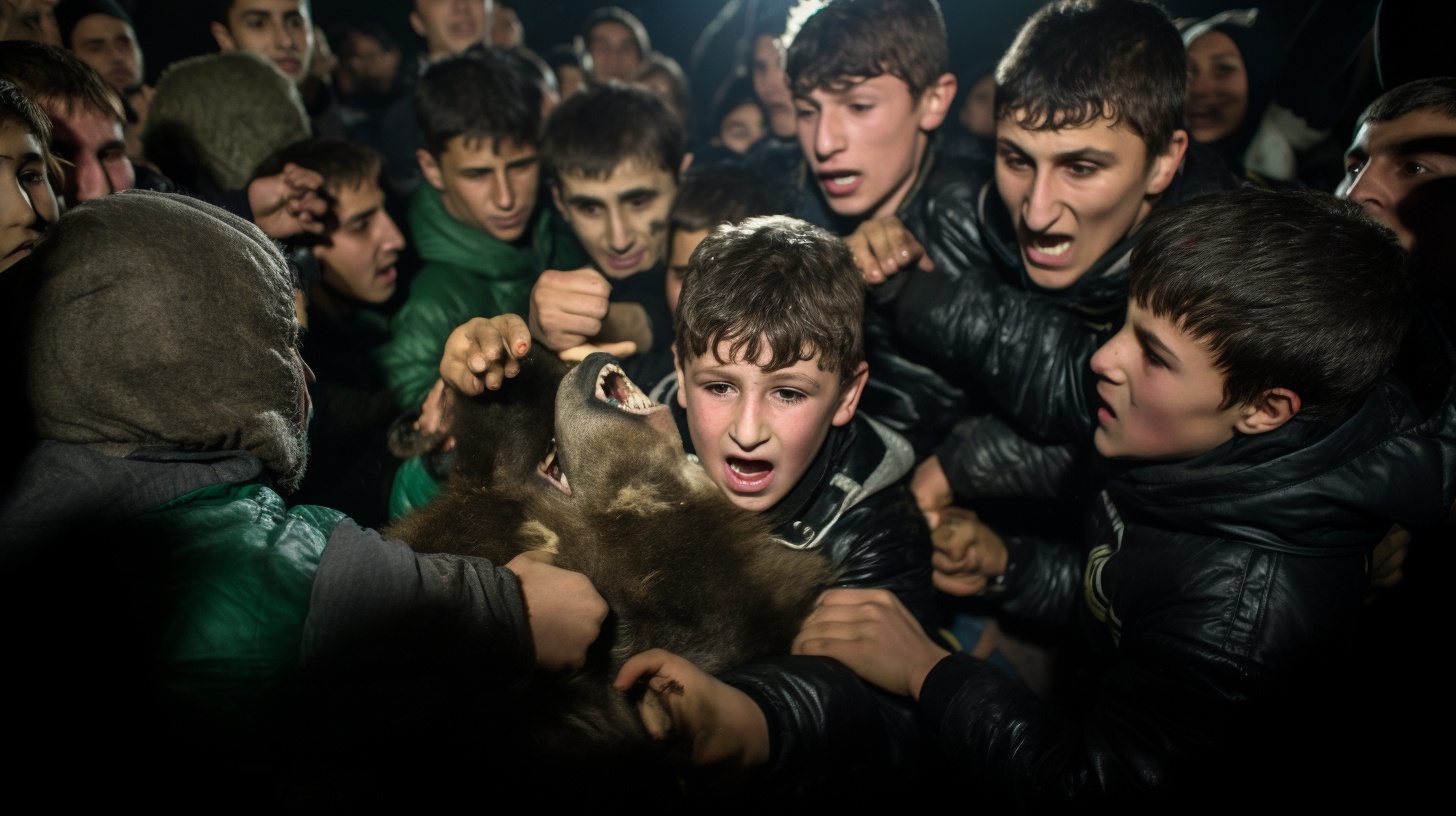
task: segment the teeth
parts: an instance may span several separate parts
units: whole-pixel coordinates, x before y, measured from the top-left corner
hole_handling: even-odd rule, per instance
[[[1049,247],[1037,246],[1037,250],[1043,254],[1057,256],[1064,254],[1070,249],[1072,242],[1069,240]]]
[[[832,182],[837,185],[846,186],[850,184],[854,181],[855,177],[854,175],[849,175],[845,176],[837,177],[831,179]]]

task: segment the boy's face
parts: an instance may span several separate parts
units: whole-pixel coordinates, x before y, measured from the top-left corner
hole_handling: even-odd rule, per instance
[[[65,174],[65,196],[68,206],[131,188],[135,182],[135,170],[127,155],[123,126],[112,114],[100,111],[79,102],[68,104],[46,100],[43,106],[53,125],[52,151],[73,165]]]
[[[600,81],[616,80],[621,81],[633,81],[645,68],[644,57],[639,51],[637,42],[630,28],[620,23],[607,21],[599,23],[588,33],[586,46],[591,57],[594,78]]]
[[[415,0],[414,7],[409,16],[410,25],[418,35],[425,38],[428,57],[435,58],[457,54],[482,41],[486,30],[487,0]]]
[[[537,199],[540,165],[536,145],[521,146],[512,141],[487,139],[467,140],[465,136],[457,136],[449,141],[438,159],[423,149],[417,155],[425,180],[441,192],[445,208],[450,215],[476,230],[508,243],[518,240],[529,227],[529,220]]]
[[[1434,111],[1416,111],[1390,121],[1362,125],[1346,155],[1347,174],[1335,194],[1361,204],[1372,217],[1393,229],[1408,250],[1431,249],[1433,244],[1449,242],[1454,181],[1456,174],[1456,119]]]
[[[918,99],[912,96],[906,81],[887,74],[854,82],[842,90],[815,89],[806,97],[795,97],[799,140],[810,168],[834,212],[842,216],[878,218],[893,215],[913,184],[928,142],[928,132],[940,126],[955,91],[954,77],[947,75]]]
[[[783,66],[783,53],[780,39],[765,33],[755,40],[752,62],[752,75],[754,90],[768,115],[770,128],[779,138],[788,138],[796,135],[798,128],[792,93]]]
[[[383,303],[393,295],[397,282],[395,263],[405,244],[402,234],[384,209],[385,194],[376,183],[371,182],[329,191],[335,196],[333,211],[339,222],[328,234],[326,242],[314,247],[314,254],[320,263],[323,280],[337,291],[368,303]]]
[[[1175,176],[1187,145],[1187,133],[1178,130],[1166,150],[1148,161],[1145,141],[1132,130],[1103,118],[1081,127],[1035,132],[1019,125],[1014,111],[997,122],[996,185],[1015,225],[1022,258],[1031,280],[1044,288],[1059,289],[1070,286],[1143,221]]]
[[[1124,328],[1095,353],[1090,364],[1100,380],[1096,389],[1101,402],[1094,442],[1099,453],[1106,457],[1157,460],[1184,460],[1212,450],[1240,433],[1258,433],[1278,427],[1283,420],[1271,424],[1265,412],[1269,406],[1224,405],[1224,373],[1215,366],[1209,349],[1167,318],[1151,314],[1130,299]],[[1284,389],[1273,389],[1275,394],[1293,395]],[[1298,397],[1291,402],[1297,412]]]
[[[76,56],[100,73],[112,87],[121,94],[142,84],[142,56],[132,27],[122,19],[103,13],[92,13],[77,22],[71,34],[72,49]]]
[[[49,223],[54,223],[58,216],[58,206],[48,181],[43,147],[36,138],[15,120],[0,120],[0,273],[27,255],[32,245]]]
[[[819,356],[770,373],[761,368],[772,356],[765,343],[760,361],[721,363],[710,352],[678,366],[678,403],[686,409],[690,433],[696,454],[710,477],[738,507],[758,512],[771,508],[797,484],[819,451],[831,426],[842,426],[853,418],[868,369],[863,362],[856,376],[841,386],[838,372],[819,370]],[[727,360],[731,343],[720,342],[716,350]]]
[[[708,227],[698,230],[673,229],[671,239],[666,278],[666,294],[670,312],[675,316],[684,278],[690,258],[698,246],[712,231]]]
[[[578,172],[560,172],[553,188],[555,203],[600,271],[609,277],[620,279],[650,268],[665,256],[668,235],[667,218],[677,187],[675,175],[656,165],[650,165],[635,157],[619,163],[606,178],[589,178]]]
[[[313,26],[307,9],[303,8],[300,0],[235,0],[228,12],[228,26],[212,23],[212,33],[222,51],[240,50],[255,53],[269,60],[295,84],[302,82],[308,75],[314,44]]]
[[[737,153],[744,153],[763,137],[765,124],[762,108],[752,101],[746,101],[728,113],[720,123],[719,132],[713,143],[722,145]]]

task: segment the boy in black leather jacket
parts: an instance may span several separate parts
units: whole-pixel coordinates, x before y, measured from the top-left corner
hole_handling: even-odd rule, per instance
[[[688,263],[676,317],[678,387],[663,397],[674,405],[685,444],[717,485],[740,507],[766,514],[787,547],[818,550],[840,569],[837,586],[884,589],[922,620],[930,615],[930,543],[927,529],[905,483],[913,461],[909,443],[883,425],[855,412],[867,376],[860,322],[865,292],[846,245],[819,228],[785,217],[762,217],[719,228],[700,244]],[[655,649],[630,659],[617,681],[624,688],[643,678],[660,690],[675,682],[683,693],[670,696],[674,736],[686,741],[689,762],[802,795],[901,782],[919,769],[919,733],[911,708],[862,684],[844,666],[823,658],[786,655],[745,666],[716,680],[679,657]],[[440,369],[448,382],[467,394],[498,386],[531,341],[520,319],[510,315],[467,323],[453,334]]]
[[[1097,351],[1067,331],[1053,358],[1011,376],[1024,354],[1018,335],[1049,332],[1045,311],[1008,308],[975,350],[960,344],[960,363],[978,359],[997,398],[1045,402],[1035,428],[1051,437],[1091,439],[1107,477],[1082,549],[961,553],[964,574],[995,574],[1007,562],[1004,603],[1048,623],[1080,626],[1087,703],[1058,708],[971,657],[950,655],[927,640],[889,596],[863,591],[833,591],[805,624],[795,651],[835,656],[884,689],[915,697],[942,747],[983,786],[1023,806],[1080,798],[1140,796],[1182,787],[1278,735],[1267,701],[1282,698],[1301,666],[1346,633],[1367,589],[1371,550],[1392,520],[1423,527],[1441,520],[1456,497],[1456,388],[1451,347],[1418,320],[1406,348],[1424,352],[1409,386],[1387,374],[1407,331],[1412,303],[1403,253],[1392,235],[1362,215],[1356,206],[1319,194],[1250,189],[1202,198],[1154,218],[1132,255],[1127,325]]]

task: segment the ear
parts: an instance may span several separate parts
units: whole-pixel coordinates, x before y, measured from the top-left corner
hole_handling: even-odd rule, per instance
[[[1240,411],[1234,427],[1238,432],[1251,435],[1269,432],[1281,427],[1296,415],[1301,407],[1301,399],[1294,391],[1283,388],[1273,388],[1265,392],[1256,400],[1244,406]]]
[[[424,22],[417,12],[412,10],[408,16],[409,22],[411,27],[418,36],[422,37],[426,37],[426,30]]]
[[[1189,137],[1186,130],[1175,130],[1166,149],[1152,159],[1146,195],[1153,196],[1163,193],[1172,182],[1181,164],[1189,144]]]
[[[213,21],[210,25],[210,30],[220,50],[225,52],[237,50],[238,47],[232,37],[229,29],[221,23]]]
[[[862,361],[850,379],[842,386],[837,405],[831,422],[832,426],[842,426],[848,423],[855,415],[860,398],[867,380],[868,366],[867,362]]]
[[[417,149],[416,157],[423,176],[430,185],[441,192],[445,190],[442,171],[436,158],[425,149]]]
[[[676,398],[679,406],[687,410],[686,395],[686,382],[683,370],[677,354],[676,345],[674,342],[670,347],[670,353],[672,357],[678,381],[678,386]]]
[[[946,73],[936,79],[932,85],[923,92],[919,104],[920,117],[919,128],[924,131],[932,131],[941,126],[949,112],[958,86],[956,77],[951,73]]]

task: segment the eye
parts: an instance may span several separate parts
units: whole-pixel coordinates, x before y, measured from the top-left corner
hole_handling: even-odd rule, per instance
[[[796,115],[801,119],[805,119],[812,118],[816,113],[815,109],[807,107],[796,108]]]
[[[1352,177],[1358,174],[1364,167],[1364,162],[1353,158],[1348,160],[1347,161],[1346,175]]]
[[[1168,368],[1167,363],[1148,347],[1144,346],[1142,350],[1145,361],[1152,367],[1159,368]]]
[[[1000,160],[1003,165],[1010,169],[1017,170],[1027,169],[1032,165],[1022,156],[1015,153],[1006,152],[1000,155]]]
[[[734,389],[731,385],[724,383],[711,383],[704,386],[704,390],[714,396],[727,396],[732,394]]]
[[[27,185],[42,184],[46,182],[46,176],[44,170],[27,169],[22,171],[18,174],[18,178],[22,183]]]
[[[585,217],[595,217],[601,212],[601,206],[594,204],[578,204],[573,207],[578,213]]]
[[[799,402],[807,398],[805,394],[797,390],[786,388],[782,388],[773,390],[774,397],[783,403],[791,405]]]
[[[1096,165],[1085,163],[1075,163],[1068,166],[1068,170],[1074,175],[1081,176],[1089,176],[1096,173],[1100,168]]]
[[[850,110],[855,113],[863,114],[873,109],[874,105],[872,103],[856,102],[849,105]]]
[[[1419,162],[1411,161],[1405,164],[1402,169],[1406,173],[1414,175],[1428,173],[1431,171]]]
[[[127,158],[123,147],[111,147],[102,150],[98,155],[99,160],[109,163],[119,162]]]

